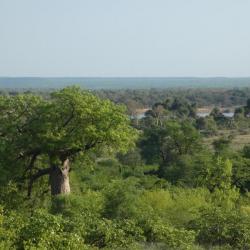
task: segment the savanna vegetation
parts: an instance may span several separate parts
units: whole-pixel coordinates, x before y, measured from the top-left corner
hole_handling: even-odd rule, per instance
[[[197,107],[211,106],[230,107],[241,106],[245,104],[250,97],[250,87],[229,89],[227,88],[183,88],[165,88],[161,89],[157,88],[145,89],[106,89],[92,90],[93,93],[103,99],[108,99],[116,103],[124,104],[128,107],[129,111],[133,111],[136,108],[150,107],[159,102],[163,102],[167,99],[171,99],[178,98],[176,99],[187,101],[191,103],[196,103]],[[51,89],[39,89],[34,87],[31,89],[1,89],[0,92],[1,95],[7,94],[12,95],[16,95],[21,92],[26,93],[35,93],[48,98],[50,93],[56,90]]]
[[[1,93],[0,102],[0,249],[125,249],[150,249],[154,250],[167,249],[195,250],[216,249],[250,249],[250,144],[246,143],[240,147],[233,147],[237,136],[246,136],[250,127],[250,101],[247,100],[248,91],[232,90],[243,96],[237,103],[238,107],[233,117],[225,117],[218,108],[214,108],[208,117],[197,117],[197,107],[199,103],[192,99],[174,96],[161,97],[152,103],[144,118],[140,119],[128,113],[127,107],[116,103],[125,103],[106,96],[105,93],[92,93],[76,87],[70,87],[40,95],[32,92],[20,93]],[[203,103],[207,100],[204,96]]]

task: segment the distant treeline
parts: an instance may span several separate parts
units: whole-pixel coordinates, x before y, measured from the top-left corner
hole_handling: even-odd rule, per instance
[[[250,88],[220,89],[185,89],[160,89],[138,90],[118,90],[114,91],[110,90],[102,90],[96,91],[97,95],[103,98],[107,98],[117,103],[123,103],[128,104],[132,102],[138,105],[138,108],[143,107],[150,107],[156,103],[165,101],[167,99],[175,99],[173,98],[183,99],[191,103],[196,103],[198,107],[209,106],[216,106],[227,107],[240,106],[245,104],[248,98],[250,98]]]
[[[135,108],[152,107],[155,103],[164,101],[167,99],[176,98],[180,99],[185,100],[191,103],[196,103],[197,107],[212,106],[228,107],[241,106],[245,104],[250,97],[250,87],[243,88],[225,89],[219,88],[215,88],[211,89],[205,88],[184,88],[162,89],[158,89],[154,88],[150,89],[136,89],[114,90],[90,90],[98,96],[104,99],[109,99],[116,103],[121,103]],[[14,95],[21,92],[29,92],[36,93],[44,97],[48,97],[53,90],[54,89],[2,89],[0,92],[1,95],[7,94]]]

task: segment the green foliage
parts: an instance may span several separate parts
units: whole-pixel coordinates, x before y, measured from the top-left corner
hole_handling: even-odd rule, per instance
[[[212,88],[192,88],[188,89],[184,88],[170,89],[171,88],[163,89],[152,88],[150,89],[133,89],[109,90],[101,90],[95,91],[100,97],[110,99],[115,102],[124,103],[126,104],[132,100],[144,107],[149,107],[157,103],[164,103],[166,99],[173,100],[174,98],[179,99],[183,99],[186,101],[193,103],[197,103],[198,106],[216,106],[220,105],[226,107],[236,106],[245,104],[247,99],[250,97],[250,88],[236,88],[232,89]]]
[[[121,164],[129,166],[134,168],[139,166],[142,165],[143,162],[142,161],[140,152],[138,148],[134,148],[136,149],[130,150],[125,154],[118,154],[118,158],[121,163]]]
[[[104,191],[105,203],[104,211],[103,215],[108,218],[128,218],[134,214],[132,213],[135,213],[133,204],[137,198],[138,196],[138,192],[136,188],[135,184],[133,180],[129,180],[127,181],[115,181],[113,182],[109,185],[107,187]]]
[[[223,137],[218,139],[213,142],[213,146],[216,153],[220,155],[226,154],[230,153],[229,152],[231,140],[231,138],[223,138]]]
[[[6,186],[0,186],[0,205],[4,206],[6,210],[7,209],[10,209],[14,207],[18,207],[21,209],[23,204],[22,203],[25,197],[23,193],[19,191],[17,186],[16,183],[12,182],[10,182],[5,185]]]
[[[217,188],[222,189],[227,189],[231,188],[232,168],[232,164],[230,160],[223,160],[222,158],[218,157],[214,160],[213,164],[211,164],[202,169],[204,171],[200,173],[200,180],[209,190],[213,191]]]
[[[104,201],[104,197],[98,192],[97,192],[89,190],[85,193],[81,194],[81,196],[77,196],[72,194],[68,195],[60,195],[53,197],[52,196],[52,201],[51,212],[54,214],[62,214],[62,215],[70,218],[72,217],[76,217],[80,214],[78,213],[84,212],[85,215],[91,214],[91,216],[94,216],[99,217],[99,216],[102,210],[103,212]]]
[[[244,147],[243,150],[243,156],[246,158],[250,159],[250,145],[248,145]]]
[[[201,117],[196,119],[196,128],[200,130],[207,135],[212,136],[210,135],[215,135],[217,133],[218,129],[217,125],[213,117],[212,116],[209,116],[205,117]]]
[[[89,92],[76,87],[69,87],[52,93],[49,100],[30,94],[17,95],[12,97],[6,96],[0,96],[0,107],[2,111],[0,115],[0,135],[1,137],[0,150],[2,156],[0,160],[0,173],[3,174],[5,182],[12,179],[19,179],[21,183],[28,184],[30,193],[34,181],[43,175],[48,174],[50,170],[56,166],[62,167],[66,159],[74,159],[75,155],[92,153],[125,151],[133,146],[138,133],[130,125],[130,121],[123,106],[116,105],[108,100],[101,100]]]
[[[145,191],[139,198],[137,204],[136,217],[139,222],[143,224],[147,222],[148,219],[154,220],[154,219],[163,221],[162,223],[170,224],[174,226],[179,228],[184,227],[191,220],[199,216],[199,209],[202,207],[210,206],[210,193],[205,189],[189,189],[185,190],[181,188],[173,188],[170,190],[164,190],[160,189],[148,191]]]
[[[250,217],[242,215],[239,210],[228,210],[224,208],[209,208],[201,211],[200,218],[192,222],[190,228],[198,232],[197,239],[200,244],[209,245],[217,245],[222,246],[229,245],[231,249],[249,249],[250,245]]]
[[[191,154],[196,151],[201,147],[199,143],[200,137],[198,131],[187,121],[180,122],[174,121],[169,121],[164,124],[164,127],[147,130],[145,131],[145,135],[141,142],[142,154],[147,161],[151,163],[152,159],[164,164],[164,165],[176,159],[178,156],[186,154]]]
[[[214,164],[211,164],[202,170],[204,171],[200,173],[199,179],[200,183],[208,188],[212,193],[212,197],[214,201],[214,203],[220,206],[233,207],[234,207],[235,203],[238,199],[240,194],[238,190],[232,185],[233,181],[232,162],[229,160],[223,160],[223,159],[219,157],[220,158],[215,158],[215,160]]]
[[[192,168],[189,161],[193,162],[196,154],[199,150],[202,150],[202,146],[200,142],[200,136],[196,129],[188,122],[183,122],[179,124],[175,122],[173,123],[168,123],[164,131],[165,135],[161,138],[162,142],[160,146],[159,152],[162,157],[162,161],[160,164],[159,172],[159,176],[164,177],[172,183],[185,182],[188,178],[192,176]]]
[[[193,249],[195,240],[195,233],[194,231],[190,231],[183,229],[177,229],[170,226],[154,220],[155,221],[152,221],[148,222],[147,229],[147,237],[150,241],[155,242],[162,242],[165,248],[168,249],[189,250]]]
[[[136,120],[134,124],[138,131],[130,126],[131,122],[124,108],[109,101],[99,98],[87,91],[74,87],[54,92],[45,98],[39,97],[31,93],[11,96],[0,96],[0,124],[0,249],[100,249],[157,250],[174,249],[179,250],[224,249],[250,249],[250,202],[248,190],[250,186],[249,168],[250,152],[248,145],[240,152],[229,150],[229,138],[218,139],[214,144],[214,151],[204,144],[199,130],[205,135],[215,132],[222,127],[226,128],[228,120],[223,118],[219,109],[213,110],[212,115],[203,119],[194,117],[196,106],[191,104],[197,97],[190,98],[190,102],[172,97],[157,102],[147,114],[147,117],[140,122]],[[27,199],[27,186],[30,179],[35,173],[48,167],[61,164],[63,157],[69,157],[71,164],[72,195],[43,196],[50,178],[40,178],[33,190],[34,197]],[[240,118],[247,122],[244,111],[242,117],[234,117],[238,126]],[[140,99],[130,103],[130,108],[140,103]],[[235,91],[236,100],[243,93]],[[34,157],[34,149],[38,150]],[[129,113],[134,115],[132,108]],[[140,140],[135,141],[138,135]],[[33,156],[35,160],[32,165]]]
[[[135,225],[134,221],[126,220],[122,220],[120,221],[103,219],[101,220],[95,221],[91,224],[87,233],[86,240],[89,244],[96,246],[99,248],[112,249],[129,249],[137,242],[142,242],[145,240],[142,229]]]
[[[16,249],[19,243],[20,244],[21,243],[19,239],[19,235],[21,230],[25,224],[26,223],[26,219],[25,215],[18,213],[14,211],[9,212],[9,211],[6,212],[1,206],[0,209],[0,249]]]
[[[34,248],[43,249],[85,249],[83,240],[80,237],[80,236],[72,232],[66,230],[65,223],[60,216],[56,216],[43,212],[35,212],[29,219],[26,225],[21,229],[20,234],[20,239],[18,239],[20,243],[20,248],[29,249],[36,249]]]
[[[234,154],[232,158],[233,167],[232,171],[233,171],[232,181],[235,186],[241,190],[241,192],[245,192],[249,190],[250,188],[250,159],[246,157],[245,152],[245,150],[243,150],[243,157],[242,154]]]

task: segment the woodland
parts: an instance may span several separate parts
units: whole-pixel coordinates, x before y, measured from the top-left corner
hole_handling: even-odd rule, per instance
[[[74,86],[56,90],[41,91],[27,90],[22,91],[10,90],[2,90],[0,96],[0,249],[35,250],[52,249],[56,250],[71,249],[96,250],[100,249],[159,250],[219,250],[250,249],[250,88],[238,89],[138,90],[108,90],[88,91]],[[197,108],[207,106],[212,110],[207,117],[197,117]],[[234,117],[225,117],[220,108],[233,108]],[[139,119],[136,112],[137,108],[147,108],[145,115]]]

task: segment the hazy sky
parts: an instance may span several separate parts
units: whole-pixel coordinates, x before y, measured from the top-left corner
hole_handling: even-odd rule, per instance
[[[250,0],[0,0],[0,76],[250,76]]]

